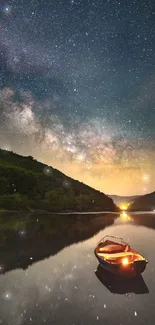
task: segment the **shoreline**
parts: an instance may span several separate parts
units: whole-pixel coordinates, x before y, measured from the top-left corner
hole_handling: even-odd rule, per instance
[[[22,209],[16,210],[18,209],[12,210],[4,209],[0,209],[0,213],[4,212],[9,213],[14,213],[18,212],[27,213],[42,213],[58,215],[72,215],[79,214],[83,215],[88,214],[104,214],[102,213],[111,214],[120,214],[120,212],[119,211],[115,212],[117,211],[82,211],[84,212],[78,211],[68,211],[70,212],[66,211],[56,212],[45,210],[35,209],[37,210],[28,210]]]
[[[78,211],[65,211],[57,212],[45,210],[35,209],[37,210],[24,210],[26,209],[16,210],[0,209],[0,214],[3,213],[17,213],[32,214],[39,213],[37,214],[61,215],[96,215],[107,214],[119,215],[121,214],[121,210],[119,211],[82,211],[84,212]],[[150,211],[152,210],[146,211],[142,211],[138,210],[140,211],[126,211],[127,214],[134,215],[143,215],[148,214],[152,215],[155,214],[155,211]]]

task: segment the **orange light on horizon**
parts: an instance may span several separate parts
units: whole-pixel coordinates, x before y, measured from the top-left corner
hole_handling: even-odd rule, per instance
[[[128,208],[130,204],[131,203],[122,203],[121,205],[120,203],[120,208],[121,210],[126,211]]]
[[[128,265],[128,259],[126,258],[125,257],[122,261],[122,263],[124,266]]]

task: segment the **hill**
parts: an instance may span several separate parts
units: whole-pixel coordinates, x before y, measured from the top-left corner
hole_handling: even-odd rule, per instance
[[[131,211],[151,211],[155,210],[155,192],[152,193],[148,194],[147,194],[138,198],[130,205],[128,210]]]
[[[68,211],[118,211],[117,207],[109,197],[102,193],[78,181],[71,179],[59,171],[51,167],[37,161],[31,156],[25,157],[12,152],[0,149],[0,209],[30,209],[43,210],[55,212]]]

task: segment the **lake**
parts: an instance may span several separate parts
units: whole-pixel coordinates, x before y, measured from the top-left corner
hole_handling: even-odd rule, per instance
[[[0,243],[0,324],[13,325],[26,324],[85,325],[104,324],[108,325],[151,324],[155,314],[154,304],[155,298],[155,214],[129,214],[123,213],[119,215],[104,214],[100,215],[54,216],[32,215],[34,216],[1,215]],[[143,274],[137,281],[128,279],[120,281],[116,281],[110,276],[99,269],[97,260],[94,255],[94,249],[97,242],[107,234],[121,237],[146,258],[149,262]]]

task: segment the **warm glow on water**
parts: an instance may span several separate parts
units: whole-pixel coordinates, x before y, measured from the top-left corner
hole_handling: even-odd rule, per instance
[[[120,215],[121,218],[127,219],[128,217],[128,215],[124,210]]]
[[[120,213],[120,219],[124,220],[125,221],[134,221],[132,217],[125,211],[122,211],[121,215]]]

